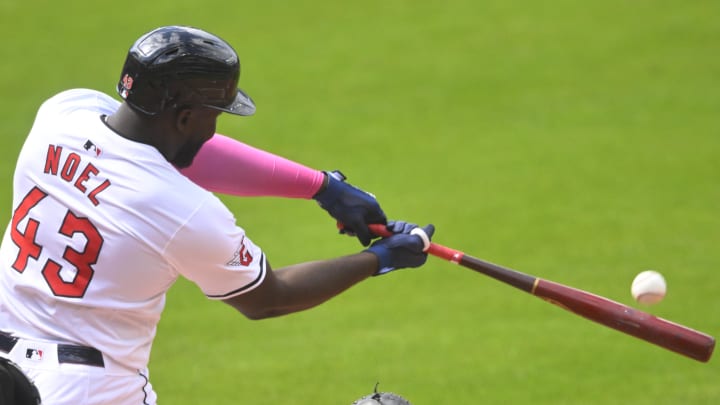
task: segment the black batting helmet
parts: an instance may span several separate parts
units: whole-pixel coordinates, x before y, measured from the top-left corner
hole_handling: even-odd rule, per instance
[[[237,87],[240,73],[240,63],[237,54],[229,44],[217,36],[196,28],[184,26],[167,26],[158,28],[140,37],[129,50],[117,87],[118,94],[132,107],[146,114],[154,115],[168,108],[199,105],[238,115],[252,115],[255,111],[255,105],[251,98]]]

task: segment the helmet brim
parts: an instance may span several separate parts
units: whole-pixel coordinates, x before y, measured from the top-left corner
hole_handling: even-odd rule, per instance
[[[254,114],[256,110],[255,104],[251,98],[245,92],[238,88],[236,96],[234,100],[228,106],[204,105],[204,106],[225,112],[236,115],[245,116],[249,116]]]

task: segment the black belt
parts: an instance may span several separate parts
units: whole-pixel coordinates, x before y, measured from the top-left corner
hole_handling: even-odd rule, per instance
[[[104,367],[104,360],[101,352],[94,348],[90,347],[65,344],[57,344],[57,349],[58,363],[68,363],[85,365],[99,367]],[[1,331],[0,333],[0,352],[9,353],[15,346],[19,339]],[[34,354],[33,349],[28,349],[26,355],[29,359]]]

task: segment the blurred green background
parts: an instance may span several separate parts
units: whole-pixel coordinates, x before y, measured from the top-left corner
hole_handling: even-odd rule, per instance
[[[666,300],[646,311],[720,337],[720,23],[720,1],[559,1],[398,0],[343,2],[326,0],[284,1],[37,1],[0,0],[0,28],[3,40],[0,68],[0,132],[3,136],[0,204],[6,225],[11,215],[11,180],[15,158],[41,101],[61,90],[84,86],[112,93],[128,48],[142,33],[161,25],[182,24],[199,26],[230,41],[242,57],[241,87],[257,101],[258,115],[248,118],[222,117],[219,131],[315,168],[344,170],[351,182],[376,194],[390,217],[437,225],[435,240],[484,259],[633,305],[629,290],[633,276],[645,269],[662,271],[670,285]],[[704,404],[720,402],[720,367],[717,358],[702,364],[585,320],[476,273],[431,257],[425,267],[372,278],[315,310],[271,320],[248,321],[227,306],[206,300],[197,288],[182,279],[170,292],[151,360],[151,380],[163,404],[346,404],[378,388],[399,393],[416,405],[501,403],[566,404]],[[332,219],[311,201],[223,198],[254,241],[265,248],[273,267],[356,252],[361,246],[353,239],[336,235]]]

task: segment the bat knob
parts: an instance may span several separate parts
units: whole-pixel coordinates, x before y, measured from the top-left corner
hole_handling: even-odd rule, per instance
[[[430,239],[425,231],[420,227],[416,227],[411,230],[410,234],[419,236],[422,239],[423,243],[423,251],[426,252],[430,247]]]

